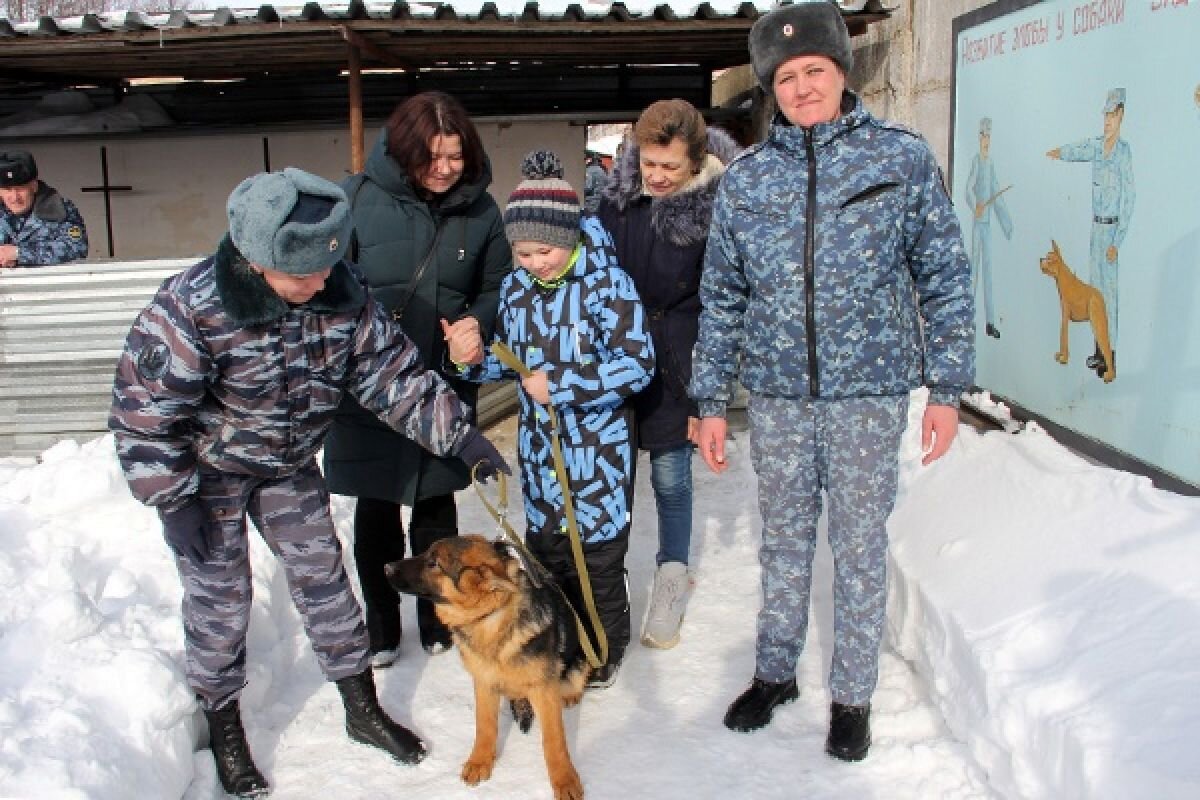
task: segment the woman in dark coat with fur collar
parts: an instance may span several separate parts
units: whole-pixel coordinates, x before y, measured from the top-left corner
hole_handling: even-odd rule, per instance
[[[659,518],[659,547],[654,585],[641,639],[646,646],[668,648],[677,644],[683,612],[692,581],[687,568],[692,526],[692,490],[691,459],[698,413],[687,392],[700,310],[698,291],[714,195],[724,167],[740,148],[721,130],[707,128],[698,110],[682,99],[652,103],[640,116],[604,191],[597,214],[614,239],[619,263],[632,277],[646,310],[658,360],[652,384],[633,398],[639,447],[650,452],[651,474]]]
[[[467,406],[474,410],[477,388],[460,379],[447,360],[442,326],[475,328],[485,341],[490,340],[499,301],[499,286],[511,270],[512,257],[498,207],[486,190],[491,181],[491,168],[475,128],[458,100],[439,92],[424,92],[405,100],[389,117],[362,174],[349,177],[342,185],[351,202],[356,240],[352,257],[368,280],[372,293],[417,347],[427,368],[438,370]],[[401,523],[401,506],[411,507],[408,536],[413,554],[419,554],[435,541],[458,533],[454,492],[469,485],[468,467],[459,459],[436,457],[395,433],[351,401],[340,410],[325,447],[324,469],[331,492],[358,497],[354,523],[354,553],[364,599],[373,663],[379,668],[394,661],[401,633],[399,598],[384,577],[384,564],[405,556],[405,535]],[[448,648],[450,634],[436,618],[429,600],[416,601],[421,645],[432,654]]]

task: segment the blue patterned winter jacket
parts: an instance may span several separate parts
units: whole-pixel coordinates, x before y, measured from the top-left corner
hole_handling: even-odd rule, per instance
[[[586,543],[608,542],[628,532],[634,460],[631,417],[624,401],[648,385],[655,370],[655,355],[644,310],[631,278],[617,264],[612,238],[598,218],[585,216],[582,222],[582,252],[561,285],[554,289],[539,285],[528,271],[516,268],[503,282],[495,338],[507,345],[529,369],[547,371],[551,401],[559,419],[563,452],[581,537]],[[565,533],[564,499],[553,468],[549,418],[544,410],[521,389],[518,448],[528,533]],[[489,353],[481,365],[466,370],[468,380],[491,381],[517,377]]]
[[[723,416],[738,377],[756,395],[832,399],[903,394],[923,384],[931,388],[930,403],[957,406],[960,393],[972,384],[974,373],[973,307],[969,268],[958,223],[933,154],[919,134],[872,116],[852,93],[846,91],[839,120],[802,129],[777,116],[767,139],[732,161],[718,190],[700,292],[703,308],[690,388],[703,416]]]

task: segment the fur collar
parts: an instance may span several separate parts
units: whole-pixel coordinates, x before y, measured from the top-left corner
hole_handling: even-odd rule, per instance
[[[56,190],[43,182],[39,181],[32,210],[33,214],[43,220],[51,222],[61,222],[66,219],[67,213],[63,198]]]
[[[688,246],[706,238],[711,220],[713,202],[717,185],[725,167],[741,149],[726,132],[710,126],[707,131],[708,141],[708,155],[700,173],[681,190],[667,197],[655,199],[644,195],[639,168],[640,148],[632,137],[627,138],[620,158],[614,166],[613,173],[603,192],[603,199],[612,204],[620,213],[644,198],[651,203],[651,225],[656,234],[677,246]]]
[[[240,326],[264,325],[279,319],[289,310],[289,304],[273,291],[262,276],[250,269],[249,265],[226,234],[212,259],[217,292],[226,313],[234,323]],[[335,266],[323,289],[303,306],[316,313],[333,313],[353,311],[362,307],[366,300],[366,290],[343,260]]]

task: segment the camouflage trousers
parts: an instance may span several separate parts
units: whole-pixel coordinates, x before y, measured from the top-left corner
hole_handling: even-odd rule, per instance
[[[201,471],[199,494],[219,532],[210,560],[198,565],[183,557],[176,560],[184,591],[182,607],[185,632],[186,669],[189,683],[207,710],[223,707],[239,695],[246,682],[246,638],[252,599],[252,580],[245,518],[249,516],[272,552],[281,562],[289,589],[321,668],[330,681],[361,673],[368,664],[368,640],[360,609],[349,584],[329,507],[329,494],[314,461],[290,476],[270,481],[250,476]]]
[[[757,623],[756,676],[775,683],[793,678],[806,639],[815,548],[823,491],[828,502],[828,534],[834,562],[834,649],[829,681],[833,701],[860,706],[869,703],[877,681],[879,651],[885,618],[887,534],[886,521],[894,505],[898,478],[897,452],[906,422],[908,396],[859,398],[828,401],[752,396],[749,405],[752,457],[759,484],[759,506],[764,523],[759,554],[763,600]]]

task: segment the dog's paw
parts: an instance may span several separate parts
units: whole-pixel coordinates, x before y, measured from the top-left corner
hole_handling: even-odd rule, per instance
[[[1061,352],[1057,352],[1055,356],[1056,361],[1061,364],[1068,364],[1068,356]]]
[[[534,719],[534,712],[530,701],[526,698],[519,698],[521,699],[510,700],[510,709],[514,720],[517,724],[522,733],[529,733]]]
[[[489,779],[492,773],[494,764],[494,758],[490,759],[480,759],[472,758],[464,763],[461,774],[462,781],[473,786]]]
[[[572,769],[570,775],[558,779],[552,780],[552,786],[554,793],[555,800],[584,800],[584,792],[582,783],[577,774]]]

